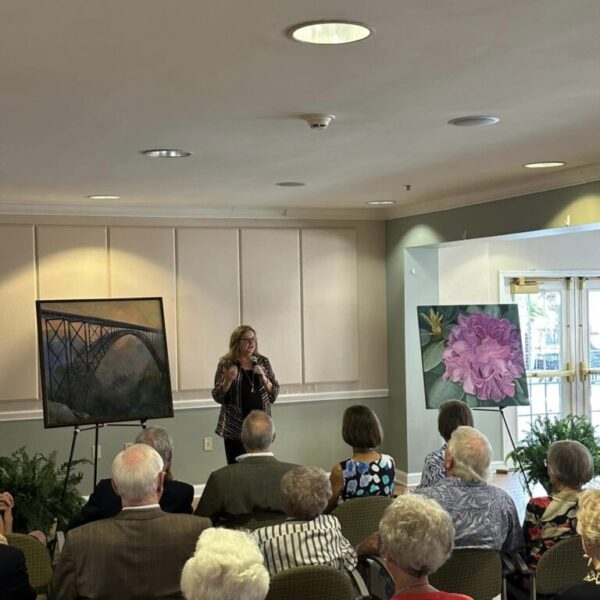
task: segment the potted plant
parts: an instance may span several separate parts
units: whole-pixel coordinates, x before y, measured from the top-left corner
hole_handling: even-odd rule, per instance
[[[531,428],[524,440],[515,445],[515,449],[507,455],[507,459],[511,459],[515,465],[521,465],[532,484],[540,483],[549,495],[552,490],[547,471],[546,460],[548,447],[555,441],[564,440],[576,440],[586,446],[592,455],[594,462],[594,475],[600,474],[600,446],[594,427],[587,417],[578,415],[569,415],[560,419],[555,419],[544,416],[540,416],[532,423]]]
[[[26,533],[33,530],[41,530],[48,535],[56,517],[58,521],[58,528],[64,530],[72,517],[80,511],[83,505],[83,500],[76,486],[81,482],[83,474],[71,470],[63,499],[63,491],[68,463],[57,465],[56,460],[57,454],[54,450],[47,457],[39,452],[30,457],[23,446],[8,456],[0,456],[0,491],[7,491],[11,493],[15,503],[13,528],[15,532]],[[72,466],[91,462],[85,459],[73,461]]]

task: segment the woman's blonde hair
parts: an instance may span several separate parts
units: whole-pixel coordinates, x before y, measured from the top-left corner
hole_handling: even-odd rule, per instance
[[[591,489],[586,491],[579,497],[577,517],[578,518],[577,531],[583,538],[587,546],[593,548],[600,553],[600,489]]]
[[[229,350],[222,358],[222,360],[228,359],[235,360],[239,360],[239,350],[242,337],[249,331],[253,333],[256,339],[256,332],[250,325],[240,325],[231,333],[229,344]],[[254,354],[258,355],[258,343],[255,339],[255,349]]]

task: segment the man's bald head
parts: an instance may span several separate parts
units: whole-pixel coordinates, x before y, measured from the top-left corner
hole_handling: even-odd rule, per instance
[[[252,410],[244,420],[242,426],[241,439],[245,449],[248,453],[268,451],[275,437],[275,430],[272,418],[264,412],[259,410]]]

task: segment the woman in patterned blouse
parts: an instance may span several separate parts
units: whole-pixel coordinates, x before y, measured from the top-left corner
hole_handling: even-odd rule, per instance
[[[457,400],[449,400],[441,405],[438,416],[438,430],[444,441],[444,445],[438,450],[433,451],[426,456],[419,488],[431,486],[446,478],[445,472],[444,459],[447,448],[447,444],[455,429],[461,426],[466,426],[473,427],[473,415],[468,405],[464,402]]]
[[[377,495],[392,496],[394,491],[395,473],[395,465],[392,457],[377,451],[383,440],[383,431],[380,423],[376,415],[369,407],[361,405],[354,405],[345,410],[342,423],[342,436],[344,440],[353,450],[352,457],[333,466],[330,477],[332,489],[332,496],[327,510],[332,510],[336,505],[350,499]]]
[[[593,478],[594,466],[592,456],[587,448],[577,441],[565,440],[555,442],[549,446],[547,457],[547,469],[553,493],[548,496],[533,498],[527,504],[523,528],[526,544],[526,560],[530,569],[535,569],[537,563],[545,551],[562,539],[576,535],[578,502],[582,486]]]
[[[240,438],[243,419],[253,410],[261,410],[270,415],[272,403],[276,400],[279,390],[279,386],[267,357],[258,353],[256,331],[248,325],[240,325],[230,335],[229,350],[219,361],[215,376],[215,386],[212,391],[213,398],[221,407],[216,430],[217,435],[223,437],[228,465],[234,463],[236,458],[245,452]]]

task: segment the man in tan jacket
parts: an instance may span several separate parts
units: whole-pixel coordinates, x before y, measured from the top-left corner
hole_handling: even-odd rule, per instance
[[[164,467],[162,458],[153,448],[145,444],[136,444],[117,455],[112,466],[112,479],[115,490],[121,498],[123,509],[117,516],[87,524],[69,532],[53,578],[54,596],[61,600],[93,599],[127,600],[131,598],[182,598],[179,583],[182,568],[186,560],[193,554],[196,542],[201,532],[212,524],[208,519],[186,514],[167,514],[160,509],[159,500],[163,489]]]

